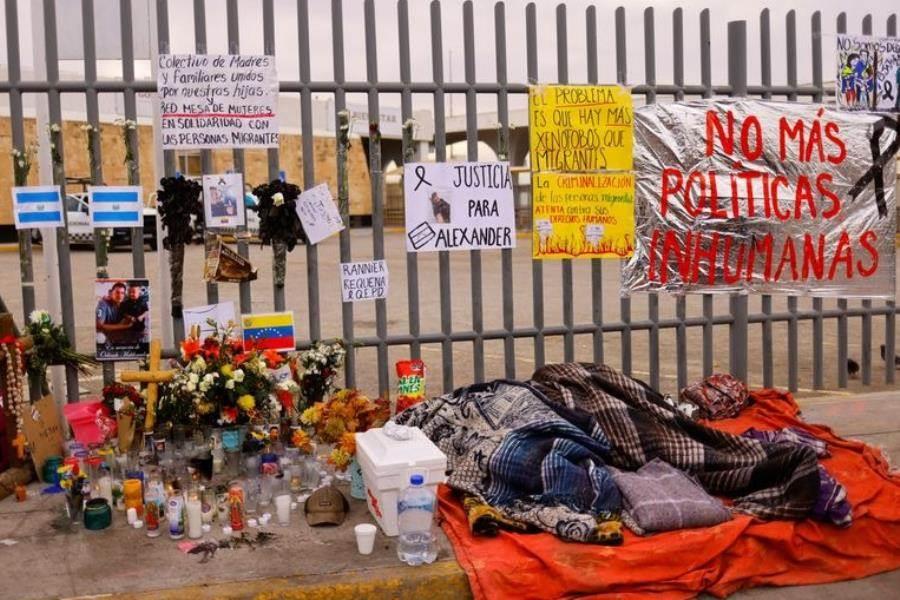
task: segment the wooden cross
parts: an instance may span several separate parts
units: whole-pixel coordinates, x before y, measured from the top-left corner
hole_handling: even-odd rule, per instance
[[[144,432],[152,431],[155,424],[155,417],[158,394],[158,384],[173,381],[176,371],[172,370],[160,370],[161,348],[159,340],[150,340],[150,353],[148,361],[148,369],[144,371],[125,371],[120,374],[120,381],[130,383],[147,383],[147,400]]]
[[[21,430],[13,440],[12,444],[16,449],[16,453],[19,460],[24,460],[25,456],[25,450],[27,446],[27,440]]]

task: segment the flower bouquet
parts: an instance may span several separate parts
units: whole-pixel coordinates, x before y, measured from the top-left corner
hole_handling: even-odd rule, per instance
[[[29,315],[29,321],[27,325],[27,333],[32,338],[33,346],[27,353],[27,368],[30,384],[34,386],[40,386],[42,394],[49,393],[46,374],[47,367],[51,365],[63,365],[77,369],[81,373],[88,376],[91,372],[91,368],[99,364],[93,357],[77,352],[72,346],[62,326],[54,324],[48,311],[36,310]]]
[[[308,408],[301,414],[301,423],[313,428],[315,435],[322,442],[335,445],[328,458],[328,463],[340,471],[345,471],[356,455],[355,433],[366,431],[371,428],[381,426],[390,416],[389,402],[380,398],[373,401],[356,389],[341,389],[326,401],[319,402]]]
[[[321,401],[335,389],[334,385],[339,369],[343,366],[346,355],[346,351],[341,341],[335,341],[334,343],[316,342],[307,350],[297,353],[294,357],[294,369],[296,380],[299,384],[299,390],[306,408]]]

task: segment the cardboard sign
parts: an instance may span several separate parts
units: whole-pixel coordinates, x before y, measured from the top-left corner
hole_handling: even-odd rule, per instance
[[[296,210],[310,243],[315,244],[344,229],[344,224],[327,184],[323,183],[301,193],[296,202]]]
[[[633,138],[633,113],[630,92],[621,86],[584,86],[553,85],[532,87],[529,91],[530,140],[533,202],[533,258],[621,258],[631,256],[634,235],[632,158]]]
[[[15,226],[17,230],[43,228],[56,228],[65,226],[60,186],[28,186],[28,187],[12,187]]]
[[[295,340],[294,317],[293,311],[278,313],[270,313],[242,315],[242,329],[244,348],[262,350],[291,351],[295,350]]]
[[[404,187],[405,217],[408,252],[514,248],[516,243],[515,224],[515,208],[509,162],[465,162],[461,163],[409,163],[404,166]]]
[[[243,176],[239,173],[224,173],[212,175],[204,175],[202,181],[205,216],[205,224],[210,229],[233,229],[245,225],[244,190]]]
[[[875,114],[842,112],[818,105],[745,99],[715,99],[642,107],[635,112],[635,130],[640,143],[635,149],[637,230],[634,255],[622,270],[622,288],[630,291],[783,293],[835,297],[895,297],[895,185],[898,124],[892,119]]]
[[[91,226],[95,228],[104,228],[123,227],[128,228],[143,227],[143,213],[142,190],[141,186],[105,186],[99,187],[89,186],[89,206]]]
[[[35,402],[30,408],[24,406],[23,423],[23,433],[29,444],[38,477],[43,481],[43,464],[49,456],[63,456],[63,434],[59,412],[53,396],[48,395]]]
[[[184,329],[184,334],[187,338],[190,334],[191,328],[195,325],[199,326],[200,330],[200,340],[204,339],[215,332],[214,326],[210,325],[208,321],[213,321],[221,328],[225,328],[229,322],[235,322],[235,310],[233,301],[226,301],[221,303],[188,308],[183,309]]]
[[[161,124],[161,136],[163,149],[244,148],[277,148],[279,140],[276,112],[279,87],[274,56],[256,55],[176,55],[162,54],[158,56],[157,85]]]
[[[385,260],[377,260],[363,262],[341,263],[340,267],[341,273],[341,289],[343,302],[352,302],[387,298],[389,279],[388,268]]]

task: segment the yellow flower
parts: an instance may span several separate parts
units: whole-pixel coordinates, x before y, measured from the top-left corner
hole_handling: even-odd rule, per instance
[[[301,429],[297,429],[293,431],[291,440],[292,444],[302,452],[308,454],[312,452],[312,444],[309,435]]]
[[[220,373],[225,376],[228,377],[232,377],[233,375],[233,369],[231,365],[230,364],[226,364],[220,367]]]
[[[314,425],[318,423],[321,418],[322,412],[321,405],[317,404],[304,410],[300,418],[302,423],[306,425]]]
[[[248,412],[255,408],[255,400],[253,396],[249,394],[246,394],[239,397],[237,401],[237,405],[246,412]]]
[[[352,456],[344,450],[340,448],[335,448],[330,454],[328,458],[328,463],[332,465],[339,470],[345,470],[349,465],[352,459]]]

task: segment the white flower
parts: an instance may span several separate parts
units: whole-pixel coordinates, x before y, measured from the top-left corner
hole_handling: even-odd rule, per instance
[[[211,386],[209,381],[203,380],[199,385],[199,390],[204,393],[208,391]]]
[[[48,311],[44,310],[35,310],[30,313],[29,317],[30,323],[39,323],[45,320],[49,320],[50,318]]]
[[[191,362],[190,367],[191,371],[198,373],[202,373],[207,369],[207,365],[205,361],[202,357],[198,356]]]
[[[233,390],[235,386],[235,381],[232,379],[228,379],[225,384],[226,389]]]
[[[197,384],[199,381],[199,375],[196,373],[192,373],[189,375],[189,379],[190,383]]]
[[[53,123],[48,126],[48,130],[52,133],[57,133],[61,131],[61,126],[57,123]]]
[[[244,372],[242,369],[238,369],[233,372],[233,379],[237,382],[241,382],[244,380],[244,376],[245,376]]]
[[[274,194],[272,198],[273,198],[273,202],[274,206],[282,206],[284,203],[284,198],[283,193],[279,192],[275,194]]]
[[[21,159],[17,161],[19,168],[23,168],[25,167],[25,163],[23,159],[22,161]]]
[[[214,382],[215,379],[218,375],[218,373],[209,373],[205,375],[204,375],[203,379],[204,383],[206,383],[210,385]]]
[[[189,382],[185,387],[185,389],[189,392],[193,392],[195,391],[197,386],[194,382]]]

